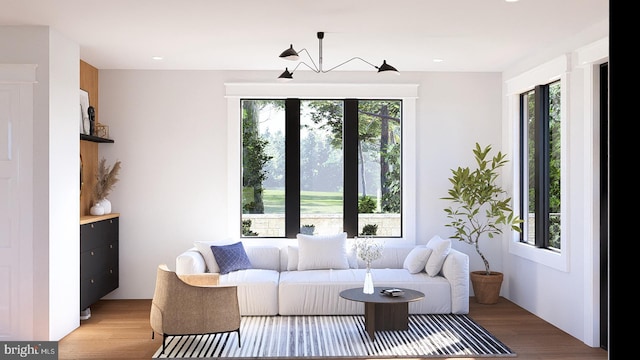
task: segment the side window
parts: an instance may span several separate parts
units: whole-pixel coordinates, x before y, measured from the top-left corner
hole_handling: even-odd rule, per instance
[[[310,100],[292,99],[241,99],[242,133],[242,164],[241,233],[243,237],[295,237],[296,233],[323,234],[345,231],[352,237],[358,235],[402,237],[401,151],[402,147],[402,100],[319,99]]]
[[[561,134],[562,120],[560,114],[561,84],[559,80],[549,84],[536,86],[533,90],[520,94],[520,126],[521,202],[520,217],[525,220],[520,241],[538,247],[557,251],[561,251],[561,156],[562,152],[561,143]]]

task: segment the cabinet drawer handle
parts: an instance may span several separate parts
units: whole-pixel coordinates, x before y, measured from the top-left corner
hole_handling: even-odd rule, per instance
[[[92,285],[94,283],[94,279],[91,279],[90,282]]]
[[[113,245],[111,244],[109,245],[111,249],[113,249]]]
[[[109,271],[110,274],[113,274],[113,270],[111,268]]]
[[[94,228],[94,224],[93,223],[89,226],[92,228]]]
[[[92,256],[94,256],[94,251],[91,251],[90,254]]]

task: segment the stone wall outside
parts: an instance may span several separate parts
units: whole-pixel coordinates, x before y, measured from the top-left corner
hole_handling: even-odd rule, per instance
[[[284,215],[264,214],[243,214],[243,219],[252,219],[251,230],[258,233],[258,237],[282,237],[284,233]],[[359,232],[361,231],[364,224],[378,224],[377,236],[401,236],[401,219],[399,214],[360,214],[359,219],[360,227]],[[310,224],[315,225],[315,230],[314,234],[334,234],[342,231],[342,219],[341,215],[313,214],[315,215],[301,215],[301,225]]]

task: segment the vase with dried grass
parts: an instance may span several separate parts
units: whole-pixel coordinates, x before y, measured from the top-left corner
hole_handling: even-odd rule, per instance
[[[96,183],[92,195],[92,201],[94,206],[98,205],[104,209],[104,214],[108,214],[111,213],[111,203],[107,198],[113,189],[113,188],[118,181],[118,175],[121,167],[121,163],[119,160],[115,162],[113,166],[111,167],[106,166],[106,161],[103,157],[99,162],[98,171],[96,175]]]

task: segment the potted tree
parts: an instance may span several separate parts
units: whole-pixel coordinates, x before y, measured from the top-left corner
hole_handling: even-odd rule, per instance
[[[446,226],[454,229],[453,238],[474,246],[476,251],[484,263],[485,271],[471,271],[470,277],[476,301],[483,304],[495,304],[498,300],[503,277],[503,273],[491,271],[489,262],[480,249],[480,240],[486,237],[490,239],[502,233],[504,227],[508,226],[511,230],[521,232],[520,224],[524,221],[515,215],[510,205],[511,199],[497,182],[499,175],[499,169],[507,163],[506,155],[500,151],[490,159],[491,145],[482,148],[477,142],[473,151],[477,166],[473,171],[468,167],[452,169],[452,175],[449,179],[451,187],[448,191],[448,196],[441,199],[452,201],[451,205],[444,209],[450,222]]]

